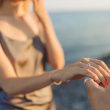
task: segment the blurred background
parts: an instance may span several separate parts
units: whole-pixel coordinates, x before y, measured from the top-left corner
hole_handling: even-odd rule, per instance
[[[109,59],[110,51],[110,0],[46,0],[46,6],[54,25],[55,30],[58,37],[64,49],[66,61],[66,65],[72,63],[78,59],[82,58],[83,57],[89,57],[103,59],[109,66],[110,62],[110,57]],[[71,83],[57,87],[55,86],[53,89],[55,100],[56,101],[58,110],[91,110],[91,108],[88,102],[86,94],[86,90],[84,86],[83,81],[72,81]]]

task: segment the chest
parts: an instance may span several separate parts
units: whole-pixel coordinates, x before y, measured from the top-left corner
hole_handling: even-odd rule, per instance
[[[3,19],[3,18],[1,19],[0,17],[0,31],[5,35],[10,38],[14,39],[15,40],[22,41],[26,41],[28,37],[32,37],[36,35],[38,35],[39,31],[39,29],[37,23],[29,17],[22,20],[14,19],[10,18],[12,19],[8,18],[7,20],[7,18]]]

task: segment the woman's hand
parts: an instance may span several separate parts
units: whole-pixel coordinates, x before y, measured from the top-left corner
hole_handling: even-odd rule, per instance
[[[46,50],[48,63],[55,69],[62,69],[64,67],[65,63],[64,54],[63,49],[58,39],[54,30],[52,22],[50,16],[49,16],[47,11],[45,7],[45,0],[33,0],[34,10],[36,16],[39,20],[40,23],[42,27],[42,34],[43,32],[42,38],[43,38]]]
[[[77,76],[81,77],[82,76],[86,76],[90,77],[96,81],[97,83],[101,83],[101,81],[104,86],[109,83],[107,83],[109,78],[110,78],[110,71],[109,69],[103,61],[95,59],[88,58],[84,58],[80,60],[75,63],[70,65],[66,67],[62,70],[59,70],[61,71],[57,73],[59,74],[55,74],[53,78],[55,82],[61,81],[65,82],[65,81],[73,79],[77,77]]]

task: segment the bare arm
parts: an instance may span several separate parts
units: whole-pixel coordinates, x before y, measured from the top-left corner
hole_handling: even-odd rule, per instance
[[[59,69],[63,67],[65,63],[63,50],[58,40],[54,31],[52,23],[48,14],[45,7],[44,0],[33,0],[35,9],[34,12],[35,10],[36,15],[39,19],[42,24],[44,29],[45,36],[44,40],[45,38],[45,44],[47,51],[49,64],[50,63],[54,68]]]
[[[64,69],[47,72],[50,74],[44,74],[40,76],[26,77],[20,78],[22,77],[17,77],[16,73],[13,68],[13,67],[8,58],[3,50],[1,44],[0,47],[0,86],[7,94],[11,95],[22,94],[32,92],[36,90],[40,89],[53,83],[53,82],[66,81],[74,78],[75,76],[80,75],[84,76],[88,76],[92,78],[99,83],[100,82],[106,80],[105,77],[110,77],[110,75],[105,72],[109,70],[108,69],[106,65],[101,63],[95,59],[85,58],[87,59],[80,60],[77,62],[64,68]],[[91,65],[88,69],[88,63],[90,63],[94,64],[99,63],[99,66],[97,67],[96,65]],[[106,69],[101,71],[100,72],[100,68],[101,68],[104,68]],[[101,77],[99,75],[100,73]],[[82,62],[84,63],[81,63]]]
[[[44,74],[38,77],[39,76],[27,77],[21,78],[17,77],[12,65],[11,64],[9,60],[5,54],[1,46],[0,47],[0,85],[5,92],[10,95],[21,94],[31,92],[35,90],[41,89],[42,88],[46,86],[51,84],[52,83],[51,74]]]
[[[92,108],[92,110],[110,110],[110,78],[108,82],[109,82],[106,87],[102,87],[102,86],[97,84],[94,80],[90,79],[86,80],[86,84],[85,82],[86,86],[88,95],[88,98]]]

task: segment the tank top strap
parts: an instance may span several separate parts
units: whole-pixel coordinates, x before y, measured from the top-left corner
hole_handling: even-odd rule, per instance
[[[9,60],[11,61],[13,66],[14,66],[14,62],[13,64],[14,60],[12,56],[6,43],[3,36],[5,36],[1,33],[3,32],[0,32],[0,43],[6,55],[9,56]]]

